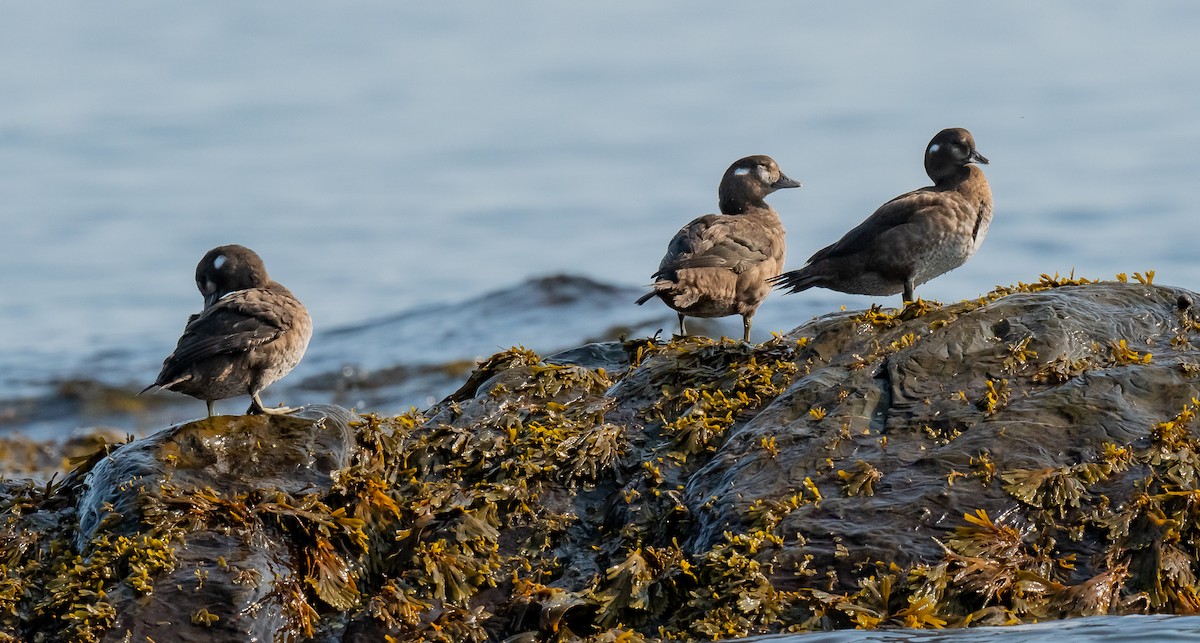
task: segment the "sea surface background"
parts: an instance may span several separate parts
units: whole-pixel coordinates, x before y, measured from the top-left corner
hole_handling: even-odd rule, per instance
[[[151,381],[200,299],[192,281],[195,263],[211,246],[239,242],[260,252],[273,275],[306,302],[318,329],[305,364],[265,396],[273,404],[306,378],[474,359],[516,343],[551,351],[624,330],[672,329],[674,316],[657,301],[639,309],[625,294],[548,318],[521,285],[541,275],[574,274],[638,294],[679,226],[716,208],[716,183],[730,162],[747,154],[768,153],[805,186],[771,196],[789,231],[789,267],[796,267],[896,194],[927,184],[920,161],[929,137],[945,126],[965,126],[975,134],[997,202],[994,221],[981,251],[965,266],[918,289],[923,298],[952,301],[1047,272],[1096,277],[1154,269],[1157,282],[1200,288],[1194,205],[1200,161],[1200,4],[1187,2],[835,3],[547,3],[215,2],[4,3],[0,8],[0,394],[2,428],[64,430],[94,423],[67,410],[44,423],[29,408],[51,403],[67,381],[137,390]],[[818,290],[767,299],[755,326],[757,340],[834,309],[899,301]],[[390,407],[424,406],[443,389],[390,397]],[[736,334],[737,320],[698,329]]]
[[[766,153],[806,186],[771,196],[789,231],[789,267],[796,267],[896,194],[927,184],[920,158],[931,135],[947,126],[964,126],[974,132],[996,200],[995,219],[981,251],[965,266],[918,289],[924,298],[952,301],[1053,272],[1099,278],[1154,269],[1157,282],[1200,289],[1195,207],[1200,158],[1200,3],[1087,1],[983,3],[665,2],[259,2],[147,3],[117,2],[0,3],[0,432],[51,438],[100,425],[135,434],[202,413],[203,404],[171,394],[137,399],[166,405],[148,417],[106,400],[149,384],[200,300],[193,283],[194,265],[207,249],[225,243],[248,244],[310,309],[318,330],[304,364],[263,396],[268,403],[330,400],[380,411],[427,405],[456,386],[472,360],[517,343],[546,352],[625,333],[671,332],[675,316],[656,302],[639,309],[633,302],[678,227],[716,208],[716,182],[733,159]],[[754,326],[758,340],[832,310],[900,299],[857,297],[821,290],[767,299]],[[1126,617],[1039,628],[1020,640],[1137,636],[1145,621]],[[1187,639],[1194,621],[1154,620],[1154,640]],[[738,333],[734,320],[696,328],[709,333]],[[839,632],[818,640],[886,640]],[[245,399],[220,403],[224,412],[240,411]]]

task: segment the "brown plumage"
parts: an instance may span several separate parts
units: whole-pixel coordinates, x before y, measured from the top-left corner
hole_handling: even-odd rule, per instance
[[[252,403],[248,413],[284,413],[292,409],[265,409],[258,393],[292,370],[302,358],[312,334],[312,324],[307,310],[285,287],[270,279],[260,258],[251,249],[229,244],[209,251],[197,266],[196,283],[205,298],[205,307],[199,314],[191,316],[174,352],[166,359],[156,381],[145,391],[156,387],[176,391],[206,401],[209,417],[214,414],[213,401],[243,395],[251,395]]]
[[[915,287],[962,265],[981,245],[992,218],[993,202],[990,188],[982,171],[972,163],[988,164],[988,160],[976,151],[973,137],[966,129],[954,128],[940,131],[930,142],[925,152],[925,169],[935,184],[899,196],[882,205],[869,217],[835,243],[815,253],[803,268],[785,273],[771,281],[794,294],[812,287],[822,287],[848,293],[874,295],[889,295],[902,292],[906,302],[914,301]]]
[[[686,335],[684,317],[719,317],[738,314],[743,318],[745,341],[749,341],[752,317],[771,289],[767,279],[776,276],[782,270],[785,251],[785,231],[777,214],[763,199],[778,189],[799,187],[800,183],[783,174],[774,160],[763,154],[737,160],[725,173],[719,186],[719,205],[721,213],[704,215],[685,225],[671,240],[654,278],[653,290],[636,301],[640,305],[656,296],[678,313],[681,335]]]

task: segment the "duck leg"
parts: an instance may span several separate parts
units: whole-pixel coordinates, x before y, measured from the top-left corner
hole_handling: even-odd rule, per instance
[[[282,415],[294,412],[297,409],[289,407],[278,407],[268,408],[263,405],[258,392],[251,392],[252,402],[247,411],[248,415],[266,414],[271,415]]]

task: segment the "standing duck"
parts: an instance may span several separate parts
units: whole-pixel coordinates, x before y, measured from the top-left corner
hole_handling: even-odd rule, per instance
[[[718,187],[720,214],[708,214],[695,219],[683,227],[671,240],[654,278],[653,290],[636,301],[640,305],[656,296],[678,313],[681,335],[686,335],[685,317],[721,317],[736,314],[742,315],[745,341],[749,341],[753,315],[772,287],[767,280],[782,271],[785,252],[785,231],[776,211],[763,199],[778,189],[800,187],[800,183],[784,175],[775,161],[768,156],[756,155],[739,159],[727,169]]]
[[[261,258],[254,251],[239,245],[227,245],[212,249],[201,259],[196,270],[196,282],[205,302],[204,310],[190,318],[174,352],[167,357],[155,382],[142,392],[155,388],[172,390],[206,401],[209,417],[214,416],[214,401],[249,394],[253,402],[247,413],[287,413],[291,408],[265,408],[259,396],[262,390],[291,371],[301,360],[312,334],[312,323],[306,308],[287,288],[270,279]]]
[[[915,302],[915,287],[962,265],[978,250],[987,232],[992,216],[993,204],[991,190],[981,169],[974,164],[987,164],[988,160],[977,152],[973,137],[966,129],[953,128],[940,131],[927,146],[924,159],[925,168],[934,185],[903,194],[883,204],[870,216],[835,243],[816,252],[802,268],[779,275],[772,282],[793,294],[816,286],[853,294],[888,295],[903,292],[904,302]]]

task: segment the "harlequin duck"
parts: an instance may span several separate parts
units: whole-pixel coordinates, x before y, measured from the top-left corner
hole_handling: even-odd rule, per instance
[[[935,184],[899,196],[884,204],[863,222],[835,243],[815,253],[803,268],[785,273],[771,281],[794,294],[815,286],[853,294],[888,295],[903,292],[905,302],[914,302],[914,288],[965,263],[981,245],[992,218],[993,203],[990,188],[982,171],[972,163],[988,164],[988,160],[977,152],[972,135],[962,127],[942,130],[930,141],[925,153],[925,170]]]
[[[258,393],[292,370],[301,360],[312,334],[311,319],[305,307],[282,285],[270,279],[261,258],[254,251],[239,245],[227,245],[212,249],[202,258],[196,269],[196,282],[205,302],[204,310],[190,318],[174,352],[166,359],[156,381],[141,392],[154,388],[169,389],[206,401],[210,418],[214,413],[214,401],[247,394],[253,399],[248,413],[285,413],[293,410],[286,408],[265,409]]]
[[[749,341],[752,317],[771,289],[767,279],[778,275],[783,265],[785,250],[785,231],[775,210],[764,201],[764,197],[779,189],[800,187],[800,183],[784,175],[772,158],[761,154],[740,159],[728,167],[718,187],[720,214],[704,215],[685,225],[671,240],[654,278],[653,291],[639,298],[636,303],[640,305],[656,296],[678,313],[681,335],[686,335],[684,317],[721,317],[739,313],[743,319],[745,341]]]

